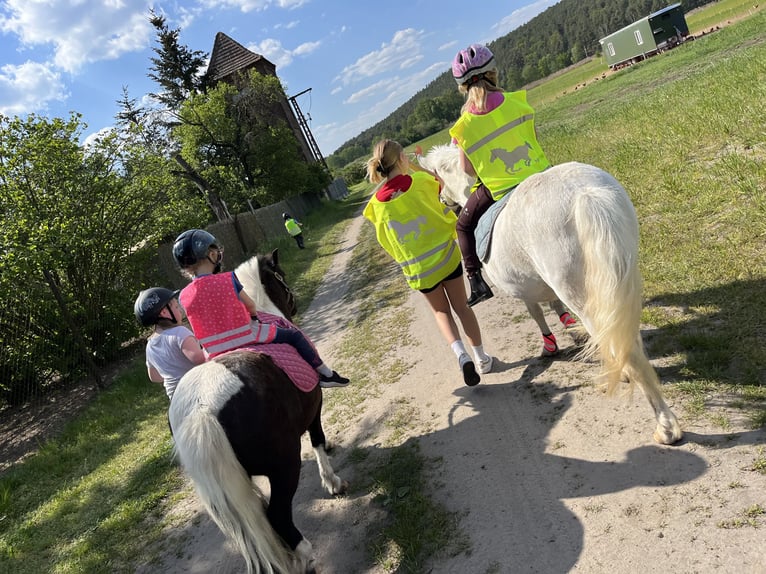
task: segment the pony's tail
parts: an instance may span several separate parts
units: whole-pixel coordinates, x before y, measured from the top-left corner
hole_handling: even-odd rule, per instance
[[[634,209],[623,187],[608,174],[602,171],[598,177],[603,183],[586,190],[577,196],[574,207],[574,220],[583,249],[585,292],[583,319],[591,337],[583,353],[588,356],[598,356],[602,363],[601,381],[611,394],[626,372],[636,367],[636,360],[643,364],[641,370],[652,370],[644,354],[640,337],[640,325],[642,289],[640,272],[638,266],[638,224]],[[629,377],[629,382],[634,383],[634,377]],[[644,379],[645,373],[638,380]]]
[[[225,535],[233,541],[246,561],[248,574],[263,574],[288,573],[292,571],[291,561],[284,545],[273,530],[266,515],[263,493],[256,486],[238,461],[225,433],[215,415],[205,408],[198,405],[173,430],[176,454],[193,482],[197,493],[209,514]]]

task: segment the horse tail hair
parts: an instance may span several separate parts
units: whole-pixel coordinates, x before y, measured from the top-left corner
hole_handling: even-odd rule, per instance
[[[638,265],[638,222],[634,208],[625,190],[612,176],[592,166],[587,168],[595,170],[593,181],[598,182],[576,196],[573,216],[583,250],[585,291],[583,321],[590,334],[590,339],[584,351],[585,356],[598,356],[602,364],[601,382],[605,384],[609,393],[613,392],[627,370],[639,367],[643,371],[638,381],[646,381],[646,377],[658,379],[644,353],[640,337],[640,322],[642,303],[642,282]],[[635,379],[632,375],[628,379],[632,384]]]
[[[286,547],[271,526],[266,515],[264,495],[238,461],[224,430],[212,409],[216,407],[204,403],[212,385],[219,384],[222,372],[204,373],[212,366],[226,370],[222,366],[210,362],[197,367],[188,373],[180,383],[172,400],[169,414],[175,445],[175,453],[192,482],[198,495],[207,511],[226,537],[232,540],[244,558],[249,574],[272,574],[293,572],[293,567]],[[186,396],[175,395],[187,391]],[[227,370],[228,376],[235,376]]]

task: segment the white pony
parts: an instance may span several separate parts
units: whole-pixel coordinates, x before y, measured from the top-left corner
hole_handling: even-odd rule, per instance
[[[640,387],[652,406],[657,422],[654,439],[661,444],[671,444],[681,439],[682,432],[675,416],[663,399],[658,376],[648,361],[640,335],[640,319],[642,303],[641,279],[638,264],[638,222],[634,208],[624,188],[609,174],[594,166],[569,161],[531,176],[515,188],[495,223],[489,252],[483,267],[488,278],[503,291],[524,301],[543,333],[549,332],[540,303],[547,302],[561,317],[565,305],[578,316],[589,336],[582,356],[599,355],[603,367],[602,378],[611,393],[622,379]],[[464,205],[474,181],[459,168],[459,149],[453,145],[439,145],[419,158],[420,165],[440,176],[445,184],[442,193],[446,200]]]

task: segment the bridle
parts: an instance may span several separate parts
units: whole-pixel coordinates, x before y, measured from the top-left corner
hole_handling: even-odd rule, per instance
[[[297,302],[293,290],[289,287],[281,274],[275,271],[274,272],[274,276],[277,280],[285,292],[287,299],[287,304],[291,313],[291,316],[297,314]]]

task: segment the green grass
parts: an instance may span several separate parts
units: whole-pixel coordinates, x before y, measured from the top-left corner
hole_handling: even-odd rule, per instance
[[[759,11],[764,8],[755,0],[720,0],[711,3],[697,10],[693,11],[686,16],[687,23],[690,33],[696,35],[703,31],[707,31],[712,27],[728,20],[747,15],[753,15],[756,11],[754,5],[759,4]]]
[[[71,422],[59,438],[41,445],[39,452],[20,465],[5,473],[0,483],[0,571],[17,573],[64,572],[80,573],[133,571],[130,565],[140,549],[158,537],[166,506],[183,483],[180,474],[170,461],[170,440],[165,413],[167,398],[162,387],[148,382],[142,361],[136,361],[120,378],[120,382],[98,396],[81,417]]]

